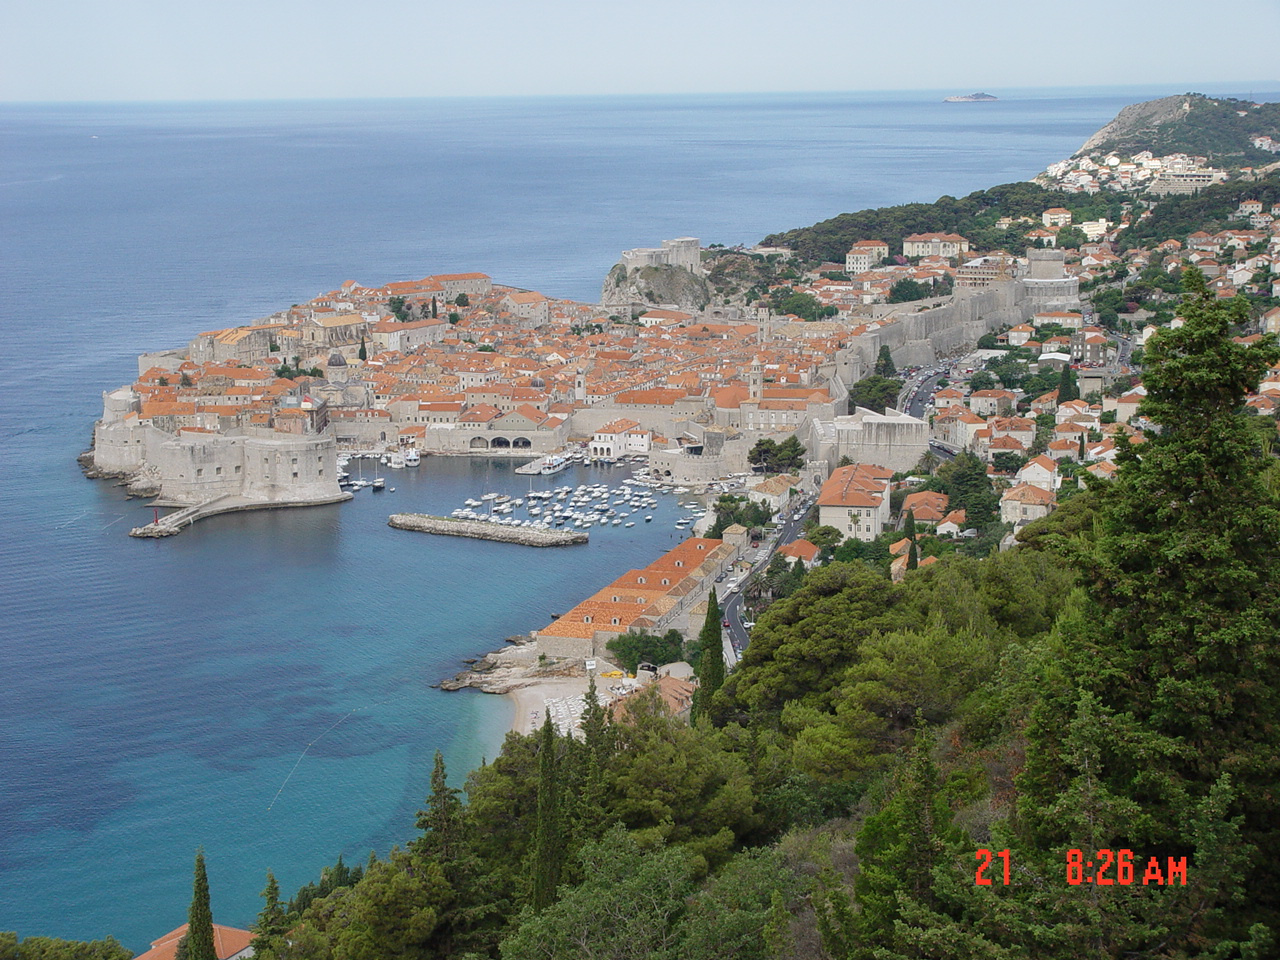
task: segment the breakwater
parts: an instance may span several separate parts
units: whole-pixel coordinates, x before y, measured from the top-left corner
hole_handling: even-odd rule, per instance
[[[266,510],[324,505],[352,500],[353,494],[344,491],[337,496],[290,500],[261,500],[225,494],[210,499],[200,503],[186,506],[155,521],[129,530],[129,536],[137,538],[161,538],[175,535],[199,520],[223,514],[246,511]]]
[[[587,531],[548,530],[504,525],[483,521],[465,520],[425,514],[392,514],[388,520],[388,525],[394,528],[419,532],[497,541],[537,547],[564,546],[587,543],[589,538]]]

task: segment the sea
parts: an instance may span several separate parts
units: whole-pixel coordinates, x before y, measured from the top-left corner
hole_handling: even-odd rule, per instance
[[[446,272],[483,271],[499,282],[591,302],[620,251],[684,235],[731,246],[856,209],[954,195],[1029,177],[1073,152],[1124,105],[1175,89],[997,90],[998,102],[946,104],[937,92],[296,102],[0,104],[0,544],[0,930],[81,940],[113,935],[135,951],[185,921],[196,848],[206,851],[216,921],[242,927],[253,923],[269,868],[289,893],[341,854],[351,863],[410,840],[437,749],[456,784],[498,750],[512,719],[508,698],[432,688],[508,636],[536,628],[627,569],[647,563],[676,542],[678,505],[664,499],[652,523],[597,532],[588,546],[542,550],[392,531],[385,519],[398,510],[446,511],[487,490],[520,494],[532,485],[508,460],[426,458],[417,470],[384,471],[393,492],[362,492],[345,505],[217,517],[165,541],[134,541],[126,533],[152,514],[111,482],[84,479],[74,458],[87,447],[103,392],[135,378],[137,353],[182,345],[199,332],[252,321],[351,280],[370,285]],[[534,485],[623,480],[628,470],[579,467]]]

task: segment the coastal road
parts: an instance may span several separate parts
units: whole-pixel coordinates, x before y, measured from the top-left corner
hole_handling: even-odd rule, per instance
[[[720,601],[723,620],[729,625],[722,628],[726,670],[735,667],[749,641],[749,633],[742,618],[743,604],[743,590],[750,576],[767,567],[778,546],[787,544],[799,535],[803,521],[791,519],[798,513],[806,514],[815,498],[809,495],[798,503],[793,503],[779,521],[779,527],[756,548],[748,547],[745,555],[752,563],[751,569],[739,579],[740,587],[727,595],[724,591],[724,582],[717,584],[717,595]]]

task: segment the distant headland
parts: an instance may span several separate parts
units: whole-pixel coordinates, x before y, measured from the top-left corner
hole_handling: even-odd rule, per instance
[[[999,99],[992,95],[981,92],[977,92],[972,94],[960,96],[953,96],[945,98],[943,102],[976,102],[995,101]]]

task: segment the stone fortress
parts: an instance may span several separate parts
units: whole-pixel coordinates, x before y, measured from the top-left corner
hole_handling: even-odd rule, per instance
[[[701,261],[700,242],[698,238],[686,237],[663,241],[661,248],[640,248],[622,251],[620,263],[628,271],[645,267],[669,266],[688,271],[697,275],[701,274]]]

